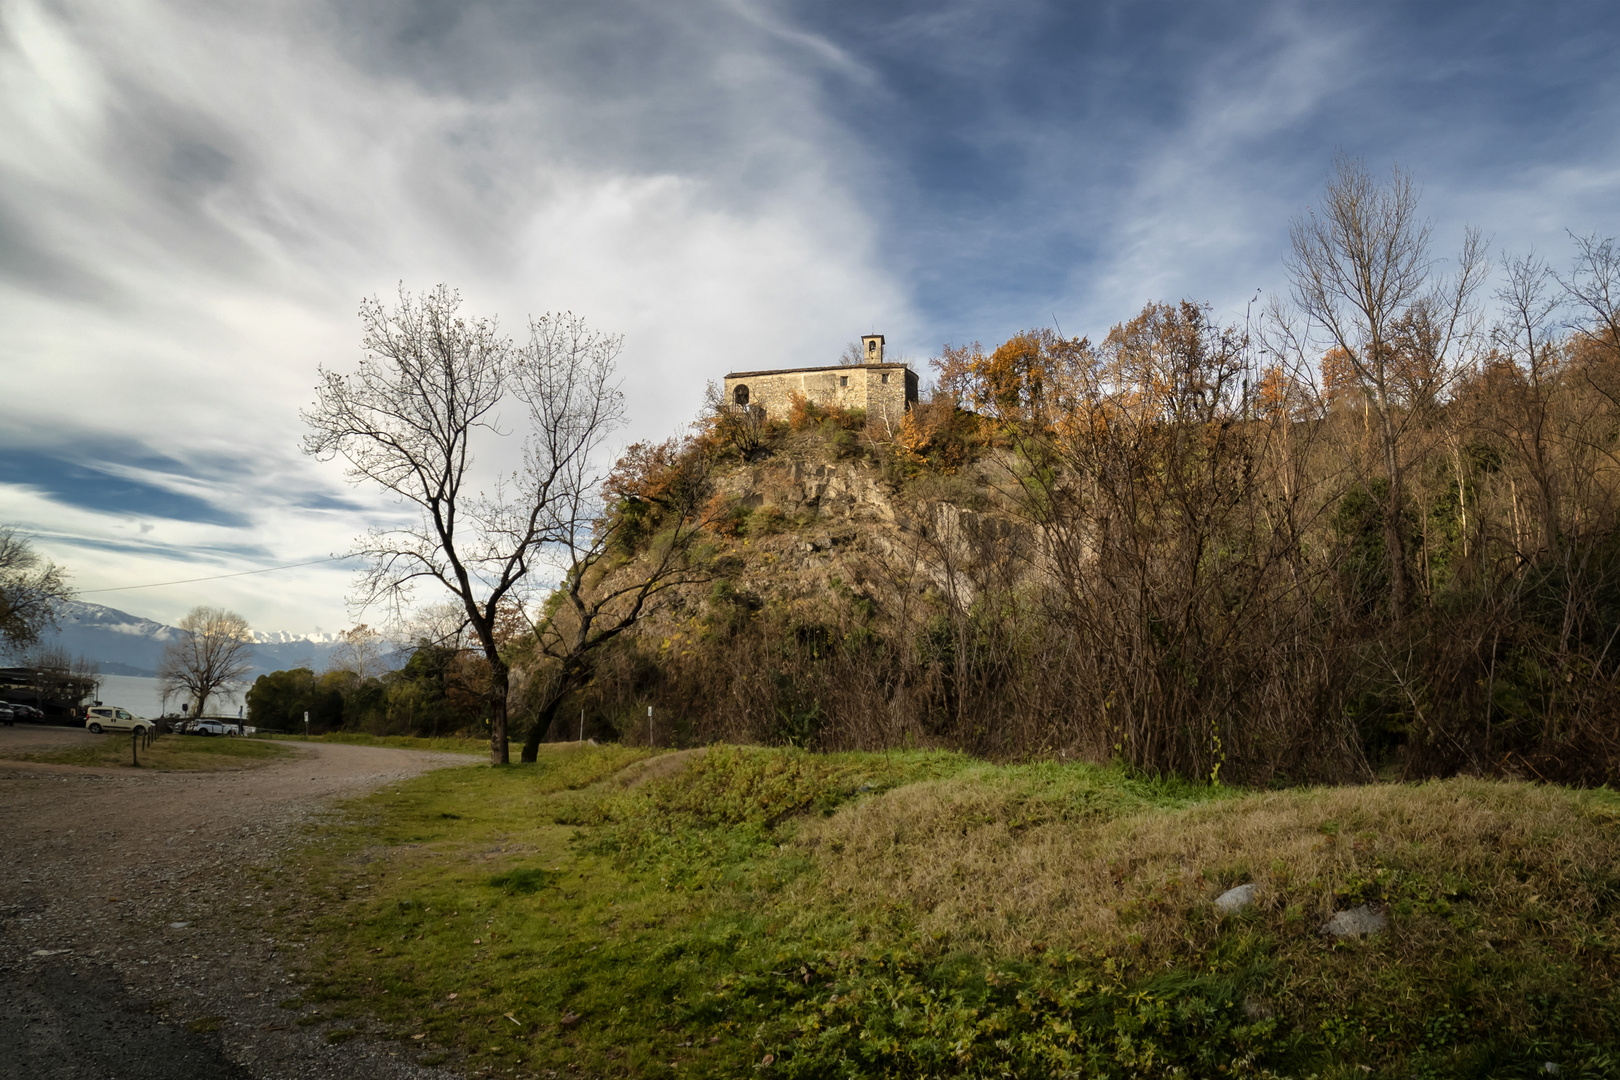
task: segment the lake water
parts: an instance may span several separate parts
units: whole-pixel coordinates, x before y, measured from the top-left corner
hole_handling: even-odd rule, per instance
[[[136,716],[156,718],[164,713],[158,678],[117,675],[101,675],[100,701],[106,705],[125,708]],[[208,714],[218,716],[235,716],[243,703],[242,695],[211,696],[207,706]],[[179,713],[179,701],[171,699],[168,705],[168,711]]]

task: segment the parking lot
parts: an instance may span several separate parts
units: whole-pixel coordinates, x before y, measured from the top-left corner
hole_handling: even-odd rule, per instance
[[[92,743],[102,737],[90,733],[81,727],[68,727],[49,724],[20,722],[12,726],[0,726],[0,754],[47,752],[71,748]]]
[[[343,745],[292,744],[301,752],[256,769],[225,772],[167,772],[0,761],[0,993],[0,1077],[57,1080],[259,1078],[424,1078],[450,1075],[411,1064],[392,1047],[359,1040],[329,1045],[317,1026],[300,1027],[276,1004],[298,993],[282,961],[298,944],[276,940],[265,917],[273,898],[256,883],[254,869],[290,865],[310,823],[328,813],[334,801],[435,767],[468,764],[463,756]],[[101,738],[73,728],[20,725],[0,730],[0,752],[62,749]]]

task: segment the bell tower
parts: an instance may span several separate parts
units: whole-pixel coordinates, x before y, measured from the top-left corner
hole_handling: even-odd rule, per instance
[[[862,362],[866,364],[880,364],[884,362],[884,336],[880,334],[870,334],[862,336]]]

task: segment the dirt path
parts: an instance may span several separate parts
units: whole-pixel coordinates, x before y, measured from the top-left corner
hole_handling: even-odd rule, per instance
[[[328,1045],[318,1027],[299,1027],[277,1003],[296,995],[277,956],[282,944],[256,925],[264,905],[250,868],[274,865],[298,845],[302,826],[329,810],[333,802],[440,766],[476,763],[467,756],[326,744],[293,744],[299,755],[252,770],[200,773],[91,769],[0,761],[0,1077],[45,1080],[160,1080],[448,1077],[442,1070],[420,1067],[398,1045],[352,1041]],[[0,729],[0,751],[68,745],[77,733],[21,727]]]

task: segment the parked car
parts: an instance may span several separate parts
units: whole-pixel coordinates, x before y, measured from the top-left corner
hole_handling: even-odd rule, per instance
[[[150,730],[156,726],[152,721],[136,717],[124,709],[110,706],[92,706],[86,709],[85,727],[90,731],[98,734],[104,731],[130,731],[140,729]]]
[[[0,701],[0,724],[7,726],[13,726],[17,715],[13,707]]]
[[[236,726],[219,720],[208,719],[191,720],[186,726],[184,733],[194,735],[235,735],[237,731]]]
[[[34,722],[42,722],[46,715],[36,706],[18,703],[11,703],[10,707],[14,713],[16,719]]]

